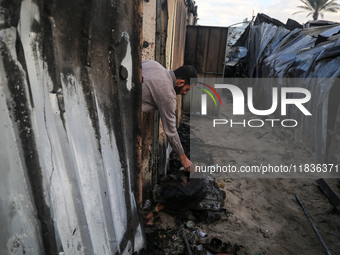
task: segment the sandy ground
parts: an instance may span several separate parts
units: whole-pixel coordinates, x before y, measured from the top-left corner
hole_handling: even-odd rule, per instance
[[[299,195],[328,247],[333,255],[340,255],[340,215],[319,188],[315,182],[317,178],[311,178],[306,174],[301,178],[280,178],[261,179],[261,174],[256,178],[230,178],[226,175],[216,180],[224,185],[223,189],[226,193],[225,208],[230,213],[229,217],[223,217],[221,221],[209,225],[203,224],[203,230],[207,232],[210,237],[216,237],[226,241],[243,246],[238,254],[254,255],[256,252],[261,255],[301,254],[318,255],[325,253],[300,205],[296,201],[295,194]],[[202,118],[190,118],[191,134],[207,144],[215,136],[220,136],[221,146],[226,146],[227,150],[215,147],[216,151],[212,151],[214,160],[237,166],[259,164],[286,165],[291,164],[320,163],[301,144],[294,141],[293,136],[282,128],[273,128],[268,125],[262,128],[234,128],[222,127],[211,132],[206,126],[201,126]],[[325,179],[336,194],[340,196],[340,180],[334,179]],[[221,110],[220,118],[228,118],[228,113],[232,112],[232,104],[225,102]],[[212,118],[206,118],[202,121],[212,122]],[[245,118],[251,117],[249,113]]]

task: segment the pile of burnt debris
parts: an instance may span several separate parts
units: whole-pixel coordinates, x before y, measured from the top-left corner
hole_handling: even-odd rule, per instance
[[[181,164],[176,156],[172,155],[168,172],[166,176],[161,177],[153,188],[152,193],[145,202],[143,209],[144,222],[147,241],[147,254],[155,254],[159,255],[166,254],[195,254],[199,255],[216,254],[228,254],[232,255],[236,254],[241,247],[225,240],[221,240],[205,233],[203,225],[228,220],[229,213],[223,208],[225,196],[225,192],[219,188],[221,184],[210,178],[190,178],[189,172],[181,171]],[[189,131],[190,127],[184,119],[178,131],[186,154],[189,156],[190,144],[190,135]],[[165,223],[171,221],[171,227]]]
[[[236,254],[240,247],[213,237],[204,232],[201,224],[210,224],[222,220],[226,220],[229,214],[223,207],[225,196],[225,192],[220,189],[218,184],[213,180],[205,178],[195,179],[190,179],[189,173],[182,171],[176,171],[161,178],[154,188],[152,201],[146,200],[143,210],[144,221],[148,247],[148,254],[203,254]],[[167,217],[172,217],[174,224],[170,227],[165,225],[163,221],[168,221]]]
[[[229,242],[224,242],[219,239],[215,238],[209,239],[208,237],[204,238],[197,238],[197,235],[193,234],[188,230],[182,227],[177,229],[157,229],[150,233],[146,233],[148,244],[147,254],[153,254],[157,255],[168,254],[189,254],[200,255],[217,254],[222,255],[233,254],[237,254],[237,252],[240,248],[236,245],[233,245]]]

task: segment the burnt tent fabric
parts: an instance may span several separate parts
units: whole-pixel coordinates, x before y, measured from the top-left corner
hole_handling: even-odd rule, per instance
[[[264,18],[260,15],[257,19],[254,26],[248,28],[238,42],[237,45],[246,47],[248,51],[244,68],[249,78],[304,79],[303,83],[292,80],[284,86],[295,87],[301,87],[310,91],[313,99],[309,101],[306,105],[314,118],[307,118],[298,111],[294,110],[292,107],[288,108],[287,117],[293,119],[299,119],[299,125],[295,131],[296,138],[306,144],[314,155],[320,160],[325,160],[327,155],[327,129],[332,129],[332,126],[328,126],[331,118],[328,111],[328,104],[333,104],[329,100],[330,92],[333,86],[339,86],[340,68],[340,29],[339,24],[326,25],[302,29],[294,22],[288,20],[287,25],[281,25]],[[263,95],[262,106],[267,107],[271,105],[271,97]],[[266,91],[266,88],[256,88],[260,91]]]
[[[165,210],[173,212],[184,212],[189,210],[198,211],[211,211],[220,212],[224,203],[224,200],[226,196],[224,191],[220,190],[217,184],[214,180],[206,178],[193,178],[189,179],[189,172],[178,171],[174,173],[163,177],[159,183],[155,185],[153,192],[155,202],[161,203],[165,205]]]
[[[258,25],[264,23],[272,24],[276,26],[284,26],[284,24],[280,21],[276,19],[272,18],[265,14],[261,13],[259,13],[256,18],[254,22],[255,25]]]
[[[217,212],[221,211],[224,203],[224,200],[226,197],[225,191],[221,190],[216,182],[212,180],[207,178],[203,178],[202,180],[204,186],[206,190],[207,191],[205,196],[193,209],[193,210],[204,211],[213,211]]]
[[[294,20],[289,18],[286,23],[286,28],[290,30],[298,29],[302,29],[304,27],[301,24]]]
[[[198,204],[205,196],[207,192],[202,179],[193,179],[189,181],[184,171],[182,171],[166,176],[161,179],[160,183],[156,184],[154,190],[154,200],[165,205],[165,210],[168,210],[180,212],[184,212],[190,209]]]

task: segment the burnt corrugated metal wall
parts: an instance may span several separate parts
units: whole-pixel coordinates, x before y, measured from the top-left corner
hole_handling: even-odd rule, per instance
[[[141,166],[141,27],[142,9],[140,1],[130,0],[122,2],[114,0],[98,1],[62,0],[54,1],[32,0],[8,0],[0,2],[0,118],[1,122],[0,147],[1,176],[0,181],[0,254],[131,254],[144,248],[144,235],[138,212],[138,183]]]

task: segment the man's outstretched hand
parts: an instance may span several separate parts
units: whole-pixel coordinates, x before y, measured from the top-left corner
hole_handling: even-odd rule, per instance
[[[184,152],[183,154],[179,155],[180,160],[184,168],[184,171],[186,171],[190,172],[190,168],[194,165],[192,163],[186,156]]]

